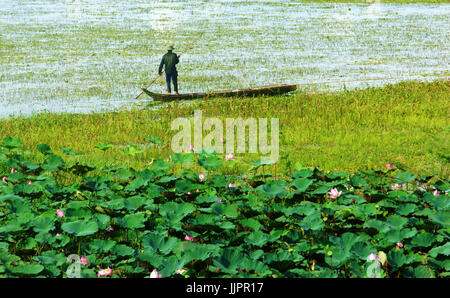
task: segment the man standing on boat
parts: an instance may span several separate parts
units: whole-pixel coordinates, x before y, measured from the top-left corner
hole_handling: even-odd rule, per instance
[[[166,80],[167,90],[170,95],[171,93],[171,80],[173,81],[174,89],[176,95],[178,95],[177,73],[176,66],[179,62],[179,56],[172,52],[175,46],[171,45],[167,47],[168,52],[163,56],[158,70],[159,75],[163,74],[162,73],[163,65],[164,67],[166,76]]]

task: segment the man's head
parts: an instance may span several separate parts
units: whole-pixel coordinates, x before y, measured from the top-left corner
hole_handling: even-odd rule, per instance
[[[167,46],[167,50],[170,51],[172,51],[174,48],[173,44],[171,44]]]

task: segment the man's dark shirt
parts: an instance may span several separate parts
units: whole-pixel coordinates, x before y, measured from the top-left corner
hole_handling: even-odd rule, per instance
[[[178,57],[176,54],[169,50],[162,58],[159,68],[158,73],[161,73],[162,71],[163,66],[165,66],[165,70],[166,74],[172,74],[176,72],[176,65],[179,61]]]

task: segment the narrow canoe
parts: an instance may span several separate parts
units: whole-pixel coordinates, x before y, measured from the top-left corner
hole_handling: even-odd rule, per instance
[[[179,100],[191,100],[201,98],[226,97],[248,97],[264,95],[277,95],[286,93],[297,90],[297,84],[281,84],[279,85],[273,85],[258,87],[242,89],[230,90],[225,90],[217,91],[206,93],[189,93],[176,95],[174,94],[162,94],[154,93],[144,88],[141,89],[148,95],[157,101],[163,101],[165,102]]]

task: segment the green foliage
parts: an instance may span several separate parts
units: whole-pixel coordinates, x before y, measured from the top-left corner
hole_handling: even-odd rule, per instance
[[[125,277],[146,277],[154,268],[165,277],[177,277],[176,271],[183,268],[193,277],[269,277],[275,275],[282,277],[366,277],[368,268],[376,263],[367,262],[370,254],[387,255],[381,276],[400,277],[446,277],[449,269],[449,215],[448,180],[425,177],[406,172],[389,173],[372,171],[350,175],[343,173],[324,173],[316,169],[302,169],[293,173],[289,179],[267,179],[261,176],[247,177],[245,181],[237,177],[208,173],[208,179],[199,181],[197,172],[185,168],[180,175],[170,172],[175,163],[181,165],[196,161],[209,169],[220,167],[218,155],[206,151],[194,154],[173,155],[171,162],[160,159],[142,171],[124,167],[104,168],[101,175],[86,175],[83,171],[76,172],[47,146],[41,144],[38,149],[44,156],[42,162],[26,160],[20,153],[10,151],[21,146],[21,140],[8,138],[3,141],[0,169],[7,168],[0,174],[6,177],[0,184],[0,277],[65,277],[67,266],[66,257],[75,252],[86,257],[90,262],[82,268],[82,276],[95,277],[97,268],[112,267],[114,275]],[[54,179],[67,173],[76,174],[81,182],[66,184]],[[35,163],[35,169],[20,168],[11,172],[7,166],[26,162]],[[392,190],[391,185],[400,181],[419,186],[400,190]],[[327,194],[334,186],[343,191],[338,198],[332,198]],[[227,181],[240,181],[240,189],[229,189]],[[433,195],[432,189],[439,187],[441,195]],[[58,218],[56,209],[64,211],[64,216]]]

